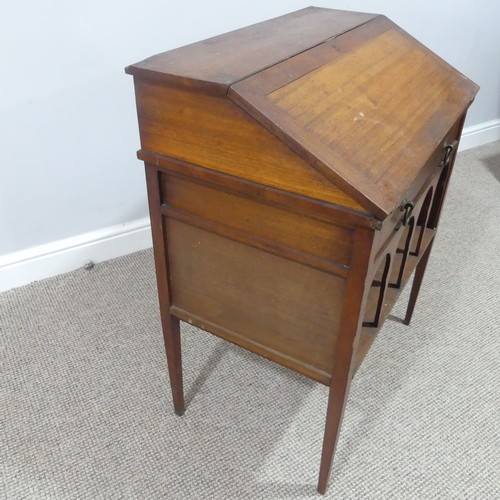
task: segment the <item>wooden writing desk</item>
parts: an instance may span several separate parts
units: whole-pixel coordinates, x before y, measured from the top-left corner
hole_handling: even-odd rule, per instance
[[[466,112],[479,88],[383,16],[313,8],[307,9],[149,58],[126,69],[134,78],[141,142],[138,157],[145,162],[161,314],[175,412],[182,416],[184,407],[179,330],[180,319],[268,358],[330,387],[318,491],[325,492],[350,382],[412,272],[416,270],[405,322],[410,322],[436,230]]]

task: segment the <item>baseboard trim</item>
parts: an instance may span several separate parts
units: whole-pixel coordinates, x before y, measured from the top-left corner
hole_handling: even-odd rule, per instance
[[[461,139],[459,151],[463,151],[469,149],[483,145],[500,139],[500,119],[497,119],[464,128]]]
[[[28,284],[46,278],[74,270],[84,266],[87,261],[100,262],[135,252],[152,246],[149,217],[124,224],[110,227],[42,245],[6,255],[0,257],[0,292]]]

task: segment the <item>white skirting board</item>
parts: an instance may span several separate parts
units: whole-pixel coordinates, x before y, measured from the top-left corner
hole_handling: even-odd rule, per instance
[[[500,139],[500,119],[496,119],[476,125],[464,128],[460,142],[459,151],[463,151],[469,149],[483,145]]]
[[[0,256],[0,292],[46,278],[74,270],[84,266],[85,262],[90,261],[97,263],[148,248],[152,246],[149,217],[121,225],[106,228],[31,248],[10,254]],[[470,149],[500,139],[500,118],[464,129],[460,145],[460,151]]]
[[[83,267],[88,260],[96,263],[118,257],[151,247],[152,243],[149,217],[124,224],[105,228],[9,254],[0,257],[0,292],[31,283],[39,280],[71,271]]]

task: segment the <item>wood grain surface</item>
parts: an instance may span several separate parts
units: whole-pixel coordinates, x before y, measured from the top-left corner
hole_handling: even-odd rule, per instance
[[[404,322],[410,322],[422,282],[453,166],[467,109],[479,88],[383,16],[310,8],[270,21],[166,53],[127,68],[134,76],[141,143],[138,156],[147,163],[147,178],[161,316],[175,410],[180,415],[184,410],[179,320],[183,320],[329,386],[329,395],[318,486],[319,493],[325,492],[352,379],[413,272],[416,273]]]
[[[472,102],[477,90],[475,85],[385,18],[377,17],[362,26],[232,86],[230,96],[333,182],[382,220],[394,210],[444,136]]]
[[[331,373],[334,349],[337,338],[345,283],[344,279],[251,247],[235,241],[181,222],[168,218],[166,228],[172,288],[172,305],[206,321],[205,329],[211,330],[207,325],[213,324],[220,327],[213,333],[230,332],[230,340],[236,343],[241,338],[266,348],[269,357],[284,364],[283,360],[290,359],[295,361],[296,370],[303,372],[301,365],[315,368],[318,372]],[[272,352],[281,354],[273,357]]]
[[[222,95],[226,93],[229,85],[261,70],[293,56],[332,37],[336,36],[370,20],[375,15],[355,12],[309,7],[292,13],[176,49],[151,57],[126,69],[127,73],[175,85],[201,89],[206,92],[212,92]]]
[[[274,242],[283,247],[291,247],[299,251],[317,256],[345,268],[349,266],[352,243],[352,231],[341,227],[304,216],[254,200],[243,198],[236,193],[225,192],[199,183],[173,176],[162,176],[164,198],[163,202],[168,206],[203,219],[217,223],[266,241]]]
[[[330,182],[288,147],[230,100],[194,92],[157,85],[149,82],[136,82],[136,92],[142,149],[183,160],[226,174],[290,192],[364,212],[361,205]]]

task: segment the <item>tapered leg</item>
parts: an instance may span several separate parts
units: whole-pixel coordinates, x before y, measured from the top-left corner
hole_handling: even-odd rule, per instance
[[[403,321],[405,325],[409,325],[412,317],[413,313],[420,289],[425,272],[428,260],[431,252],[432,246],[434,239],[432,239],[425,252],[422,256],[415,270],[415,274],[405,317],[404,321]]]
[[[181,355],[180,327],[180,323],[178,319],[170,315],[165,315],[167,316],[163,321],[163,331],[166,354],[171,388],[175,413],[180,416],[184,413],[185,409],[183,389],[182,364]]]
[[[362,321],[361,315],[371,282],[368,278],[368,271],[371,249],[373,241],[373,232],[359,228],[353,235],[353,246],[354,250],[346,286],[345,297],[333,362],[326,418],[325,429],[317,491],[323,495],[326,491],[336,445],[340,432],[341,424],[354,367],[353,362],[359,339],[359,333]]]
[[[327,487],[336,445],[340,432],[341,424],[349,387],[349,368],[345,370],[345,376],[340,377],[332,381],[330,388],[322,452],[317,490],[321,494],[325,494]]]
[[[160,195],[159,172],[153,165],[146,164],[146,175],[153,242],[158,294],[164,341],[175,413],[181,416],[185,410],[183,387],[180,333],[180,325],[179,320],[170,314],[171,296],[169,279],[168,258],[166,238],[163,229],[163,222],[161,214],[161,200]]]

